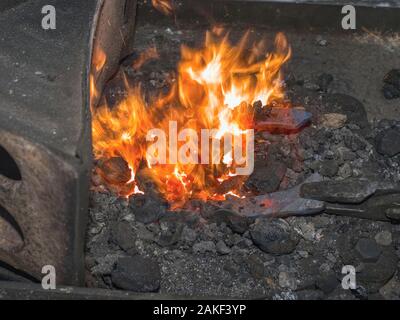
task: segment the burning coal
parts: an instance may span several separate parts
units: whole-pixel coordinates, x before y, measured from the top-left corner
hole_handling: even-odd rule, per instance
[[[141,89],[141,84],[130,85],[125,77],[127,97],[112,109],[104,101],[93,112],[93,143],[94,155],[100,165],[97,170],[108,186],[122,196],[128,197],[133,194],[142,192],[136,177],[139,173],[153,182],[164,198],[176,207],[183,205],[188,199],[214,199],[223,200],[227,194],[239,196],[241,187],[250,173],[254,151],[251,147],[253,138],[255,103],[268,108],[272,101],[281,101],[284,96],[282,85],[281,67],[290,57],[291,51],[284,35],[280,33],[276,36],[274,52],[265,54],[266,43],[262,41],[249,46],[249,33],[245,34],[238,44],[234,45],[228,40],[228,34],[221,29],[215,29],[207,33],[203,47],[197,49],[181,46],[181,59],[177,68],[177,81],[170,86],[169,92],[146,100]],[[146,59],[158,58],[153,47],[148,54],[141,55],[133,67],[138,68],[144,64]],[[104,65],[104,57],[94,57],[94,72],[98,72]],[[92,97],[99,94],[92,83]],[[185,129],[178,133],[177,127]]]

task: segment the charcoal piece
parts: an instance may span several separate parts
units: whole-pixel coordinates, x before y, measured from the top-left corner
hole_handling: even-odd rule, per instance
[[[271,254],[277,255],[281,255],[288,254],[294,251],[300,239],[297,233],[285,222],[281,220],[269,219],[259,219],[255,224],[250,232],[253,241],[255,245],[265,252]]]
[[[304,85],[304,80],[296,78],[296,77],[293,73],[289,73],[286,77],[284,81],[287,87],[294,87],[295,85],[302,86]]]
[[[164,247],[170,247],[175,245],[180,239],[180,234],[178,233],[162,233],[156,241],[159,246]]]
[[[385,131],[384,131],[377,136],[375,140],[375,143],[377,152],[383,155],[390,157],[392,157],[400,153],[400,130],[398,129],[389,129]]]
[[[254,102],[253,107],[255,109],[255,113],[257,114],[261,114],[263,112],[262,108],[263,110],[263,105],[261,100],[257,100],[259,101]]]
[[[185,226],[182,231],[181,237],[181,241],[185,243],[186,244],[193,244],[197,239],[198,235],[196,231],[186,226]]]
[[[246,182],[245,186],[255,192],[262,193],[268,193],[276,191],[279,187],[282,180],[286,173],[287,169],[285,165],[281,162],[273,160],[268,160],[265,162],[261,160],[256,160],[254,172]]]
[[[361,238],[357,243],[355,248],[357,252],[360,256],[363,262],[376,262],[379,258],[380,256],[382,251],[374,239]]]
[[[127,163],[123,158],[119,157],[114,157],[109,159],[103,160],[98,162],[97,167],[97,172],[107,183],[117,185],[122,185],[127,183],[131,178],[131,172]]]
[[[248,229],[250,224],[250,220],[248,219],[243,219],[243,218],[236,215],[235,216],[231,216],[228,218],[228,222],[227,224],[230,229],[235,233],[240,234],[244,234]]]
[[[367,300],[368,298],[368,292],[367,290],[364,286],[358,285],[357,284],[355,289],[351,289],[352,294],[358,299],[361,300]]]
[[[305,111],[305,110],[294,108],[273,107],[268,109],[269,111],[264,117],[260,116],[257,120],[255,126],[256,130],[261,131],[266,131],[276,133],[286,133],[297,132],[310,123],[312,117],[311,113]]]
[[[174,226],[173,231],[175,232],[179,226],[184,225],[185,225],[190,228],[194,228],[194,230],[199,223],[200,218],[198,214],[196,212],[182,211],[178,214],[172,211],[168,211],[160,217],[159,222],[161,223],[165,223],[169,226]]]
[[[317,83],[321,92],[327,92],[328,90],[329,85],[331,84],[334,78],[333,77],[331,74],[323,73],[318,78]]]
[[[392,234],[391,232],[387,230],[384,230],[376,234],[374,238],[377,243],[382,246],[390,246],[392,243],[393,239]]]
[[[383,96],[384,94],[385,99],[390,100],[400,98],[400,88],[397,88],[396,86],[389,84],[384,84],[382,90]]]
[[[383,80],[384,81],[383,90],[384,97],[387,99],[393,99],[400,98],[400,70],[398,69],[393,69],[386,74]]]
[[[397,264],[399,259],[395,251],[391,246],[387,248],[383,248],[381,254],[379,258],[376,262],[371,262],[363,263],[363,266],[359,273],[357,273],[357,283],[365,288],[370,293],[376,292],[384,285],[393,277],[395,273],[397,268]]]
[[[355,160],[357,158],[356,154],[347,148],[345,147],[340,147],[336,150],[339,160],[339,161],[341,164]]]
[[[245,176],[234,176],[236,177],[232,177],[222,182],[217,188],[217,193],[220,194],[225,194],[229,192],[230,191],[239,189],[241,187],[242,183],[245,178]]]
[[[172,223],[168,226],[167,224],[168,229],[162,232],[156,241],[159,246],[163,247],[170,247],[178,243],[181,238],[184,225],[182,224],[178,224]]]
[[[208,252],[215,253],[216,251],[216,247],[213,241],[202,241],[193,245],[193,252],[196,254],[200,253],[203,254]]]
[[[366,111],[364,105],[360,101],[353,97],[348,95],[342,94],[327,94],[322,97],[321,103],[325,108],[324,113],[339,113],[347,115],[348,123],[358,125],[362,129],[368,128],[368,120]],[[368,131],[365,132],[368,133]]]
[[[135,241],[136,243],[136,236],[133,231],[128,221],[120,221],[115,223],[112,227],[111,232],[111,242],[112,242],[120,247],[121,249],[130,254],[135,254],[136,252]]]
[[[336,289],[339,284],[338,278],[337,278],[335,273],[333,271],[325,274],[322,274],[317,278],[316,283],[316,287],[322,291],[326,294],[328,294],[332,292]]]
[[[365,150],[365,149],[367,145],[365,141],[360,137],[356,135],[352,134],[347,134],[349,135],[345,135],[344,140],[345,146],[355,152],[359,150]]]
[[[342,179],[346,179],[351,177],[353,172],[352,168],[349,163],[345,163],[344,165],[339,168],[338,174]]]
[[[251,254],[248,258],[247,262],[247,266],[248,268],[250,273],[254,279],[256,279],[260,280],[264,278],[266,272],[263,261],[259,256],[258,254]]]
[[[325,160],[327,161],[323,161],[320,167],[320,172],[323,176],[332,178],[333,177],[338,173],[339,167],[338,162],[335,160]]]
[[[209,221],[219,223],[224,222],[234,233],[243,234],[247,231],[250,225],[251,221],[251,219],[246,218],[239,215],[235,212],[227,209],[221,209],[214,212],[212,219],[211,217]]]
[[[223,240],[221,240],[217,242],[216,247],[217,252],[221,255],[226,255],[230,253],[231,251],[231,249],[227,246]]]
[[[137,221],[142,223],[147,224],[154,222],[160,219],[165,214],[167,210],[167,206],[162,200],[155,196],[151,194],[146,194],[144,195],[137,195],[131,198],[129,205],[129,209],[130,208],[134,214]]]
[[[114,285],[120,289],[136,292],[154,292],[158,291],[160,287],[161,277],[160,267],[159,267],[158,263],[153,260],[137,255],[133,257],[126,257],[118,259],[112,272],[111,273],[111,278]]]

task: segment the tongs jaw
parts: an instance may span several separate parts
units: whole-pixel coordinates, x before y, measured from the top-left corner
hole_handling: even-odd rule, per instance
[[[400,184],[387,181],[382,181],[363,179],[356,179],[352,178],[350,179],[335,181],[323,181],[306,183],[301,186],[300,194],[302,198],[318,200],[325,202],[325,213],[339,215],[349,216],[368,219],[384,221],[400,221]]]

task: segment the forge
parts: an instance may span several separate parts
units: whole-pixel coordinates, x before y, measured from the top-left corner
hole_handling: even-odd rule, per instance
[[[40,23],[44,1],[22,0],[0,4],[0,29],[6,30],[0,41],[0,288],[5,297],[95,298],[118,299],[212,297],[283,299],[399,299],[400,215],[400,65],[399,4],[389,1],[349,1],[181,0],[123,0],[53,1],[57,12],[57,29],[42,31]],[[69,291],[47,292],[40,287],[43,267],[51,265],[57,271],[57,286],[75,286]],[[357,11],[357,29],[342,29],[342,6],[352,4]],[[351,265],[357,270],[357,285],[349,291],[341,287],[342,267]]]

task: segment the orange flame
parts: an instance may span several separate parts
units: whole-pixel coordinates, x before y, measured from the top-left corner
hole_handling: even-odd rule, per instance
[[[103,69],[106,63],[107,59],[106,55],[103,50],[99,47],[95,47],[94,50],[92,60],[92,72],[90,76],[90,91],[91,103],[92,103],[99,98],[99,93],[95,84],[96,83],[96,79]],[[93,105],[91,105],[91,109],[93,113],[94,112]]]
[[[207,32],[204,46],[199,49],[193,49],[182,45],[181,58],[177,72],[177,81],[166,95],[161,95],[146,102],[139,86],[132,88],[125,79],[125,85],[128,92],[127,97],[112,109],[104,103],[93,112],[93,148],[96,159],[109,159],[115,157],[122,157],[132,171],[132,179],[128,182],[130,192],[126,192],[126,186],[121,186],[119,194],[128,195],[141,192],[135,178],[138,172],[155,183],[160,193],[176,208],[182,206],[188,199],[195,198],[204,200],[211,199],[222,200],[227,195],[241,198],[240,189],[247,176],[239,177],[234,173],[237,166],[232,157],[232,152],[220,156],[209,164],[196,164],[178,163],[152,165],[147,153],[149,142],[145,139],[150,129],[159,128],[168,133],[171,140],[170,122],[175,121],[178,128],[188,128],[198,133],[203,129],[215,130],[215,137],[221,144],[228,133],[236,137],[243,134],[245,130],[253,128],[253,103],[259,101],[265,106],[274,100],[283,99],[281,67],[290,58],[291,52],[284,34],[279,33],[275,41],[276,51],[265,54],[265,42],[257,42],[248,50],[249,32],[245,35],[237,45],[232,45],[228,39],[228,34],[218,29],[217,32]],[[167,143],[168,158],[174,157],[174,152]],[[139,67],[143,64],[139,57]],[[180,141],[179,146],[183,146],[184,142]],[[93,89],[92,96],[97,93]],[[201,144],[200,152],[204,149]]]
[[[152,0],[152,5],[159,11],[165,15],[172,15],[174,11],[174,6],[172,0]]]

